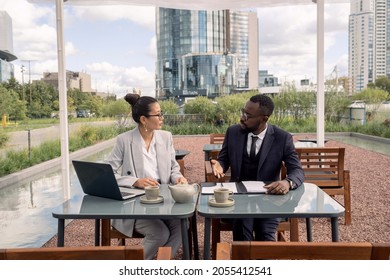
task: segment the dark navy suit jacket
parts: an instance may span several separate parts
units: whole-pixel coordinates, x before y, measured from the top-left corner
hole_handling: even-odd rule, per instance
[[[304,182],[304,173],[302,169],[300,161],[296,152],[291,134],[273,125],[269,124],[262,145],[260,152],[259,166],[257,172],[257,180],[267,182],[276,181],[280,180],[280,175],[281,163],[284,162],[287,169],[287,177],[293,181],[298,187]],[[218,160],[225,172],[231,167],[231,182],[238,182],[240,179],[244,149],[246,149],[246,143],[247,133],[243,132],[238,124],[229,127],[226,132],[223,145],[218,157]]]

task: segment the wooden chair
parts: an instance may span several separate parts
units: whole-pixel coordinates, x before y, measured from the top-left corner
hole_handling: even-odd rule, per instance
[[[102,232],[101,237],[101,242],[102,246],[111,246],[111,240],[113,239],[117,239],[118,241],[117,245],[120,246],[125,246],[125,242],[127,238],[144,238],[144,236],[140,233],[134,230],[133,232],[133,236],[129,237],[120,232],[113,227],[111,225],[111,220],[109,219],[102,219],[101,222],[101,228]],[[188,231],[190,254],[192,254],[192,250],[193,246],[192,238],[194,238],[198,236],[193,236],[192,231],[192,220],[190,220],[190,225]],[[197,259],[199,258],[197,252],[197,248],[194,248],[194,258]],[[161,249],[166,247],[162,247],[161,246],[160,251]]]
[[[345,148],[337,147],[316,147],[312,148],[296,148],[299,157],[305,174],[305,182],[314,183],[331,196],[342,195],[343,197],[343,206],[345,209],[345,224],[350,225],[352,220],[351,215],[350,171],[344,169]]]
[[[110,246],[111,244],[111,239],[117,239],[118,241],[117,245],[120,246],[125,246],[125,239],[130,237],[127,236],[123,234],[111,226],[111,222],[110,219],[102,219],[101,222],[101,242],[102,246]],[[180,159],[176,161],[178,162],[180,167],[180,171],[184,177],[184,159]],[[134,229],[133,235],[131,238],[144,238],[144,236],[136,231]],[[190,248],[192,248],[191,232],[190,230],[189,235]]]
[[[225,243],[221,243],[217,244],[217,260],[243,260],[266,259],[313,259],[336,260],[389,260],[390,256],[390,243],[382,244],[374,244],[366,242],[282,242],[236,241],[231,244]]]
[[[290,241],[299,241],[299,223],[297,218],[291,218],[284,221],[280,222],[277,230],[277,241],[287,241],[286,232],[290,231]],[[232,231],[232,224],[225,222],[221,219],[212,219],[212,228],[211,232],[212,244],[211,246],[212,256],[215,260],[216,252],[216,247],[220,240],[220,233],[223,231]],[[206,178],[206,182],[224,182],[230,180],[230,174],[224,177],[219,179],[215,177],[212,171],[211,165],[209,161],[205,161]],[[286,169],[283,164],[281,167],[281,178],[286,178]]]
[[[225,135],[226,134],[211,134],[209,135],[210,139],[210,144],[223,144],[224,139]],[[220,151],[211,151],[209,154],[209,159],[217,159],[219,152]]]
[[[223,144],[224,139],[225,135],[226,134],[211,134],[209,135],[210,139],[210,144]]]
[[[22,248],[0,249],[0,260],[144,260],[144,251],[142,246],[138,245],[133,246],[123,246],[101,247],[97,246],[79,247],[63,247],[31,248]],[[161,247],[158,252],[157,259],[162,260],[171,260],[171,247]]]
[[[111,246],[111,239],[117,239],[118,241],[117,245],[120,246],[125,246],[125,239],[130,237],[127,236],[123,234],[111,226],[111,220],[109,219],[102,219],[101,222],[101,231],[102,229],[101,236],[101,245],[104,246]],[[141,234],[134,230],[132,238],[143,238],[145,237]]]
[[[185,176],[185,172],[184,159],[178,159],[177,161],[180,167],[180,171],[183,176]]]
[[[210,161],[205,161],[204,165],[205,167],[205,181],[208,182],[226,182],[230,181],[231,175],[230,170],[227,172],[223,178],[216,178],[214,175],[211,165]]]
[[[214,176],[212,171],[210,162],[209,161],[205,161],[205,181],[208,182],[220,182],[229,181],[230,179],[230,169],[226,172],[225,177],[226,178],[221,178],[219,179]],[[225,134],[211,134],[209,135],[210,139],[210,144],[223,144]],[[209,152],[209,159],[217,159],[219,152],[220,151],[213,151]]]

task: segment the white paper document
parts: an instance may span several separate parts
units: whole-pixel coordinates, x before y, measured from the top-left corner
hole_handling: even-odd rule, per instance
[[[261,181],[242,181],[242,183],[245,187],[247,189],[247,193],[266,193],[267,191],[267,189],[265,187],[264,189],[265,183]]]
[[[265,184],[264,182],[260,181],[243,181],[240,183],[231,182],[225,183],[216,183],[216,185],[212,187],[206,187],[202,188],[202,194],[213,194],[215,189],[223,187],[223,188],[227,188],[233,192],[234,193],[266,193],[268,189],[264,188]],[[238,184],[238,189],[236,184]],[[245,188],[241,187],[244,186]]]
[[[237,190],[236,183],[232,182],[233,183],[216,183],[216,186],[210,187],[203,187],[202,190],[202,194],[213,194],[215,189],[223,187],[223,188],[227,188],[233,192],[233,193],[237,193]]]

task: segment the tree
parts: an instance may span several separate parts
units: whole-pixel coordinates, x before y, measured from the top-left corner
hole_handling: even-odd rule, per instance
[[[50,117],[52,112],[56,110],[56,105],[55,100],[58,100],[58,91],[52,86],[42,81],[36,80],[29,86],[29,91],[31,88],[31,98],[26,98],[28,106],[28,115],[31,117],[40,117],[38,118],[46,117]]]
[[[340,122],[340,121],[344,114],[350,104],[350,100],[343,94],[345,93],[328,92],[325,96],[325,120],[335,122]]]
[[[298,92],[295,85],[286,84],[283,88],[281,92],[274,97],[274,101],[275,107],[274,113],[272,117],[274,123],[281,125],[283,121],[289,118],[293,120],[294,122],[298,122],[309,118],[313,115],[313,108],[315,105],[315,93],[307,91]]]
[[[390,79],[385,76],[381,76],[383,77],[378,77],[375,82],[376,83],[370,83],[368,86],[368,88],[375,89],[375,88],[385,90],[388,94],[387,100],[388,99],[390,98]]]
[[[258,92],[253,92],[239,93],[241,94],[228,95],[221,97],[215,98],[216,104],[216,108],[214,118],[214,122],[220,121],[221,118],[224,123],[230,124],[237,123],[240,118],[240,109],[244,107],[249,98]]]
[[[169,100],[162,100],[164,101],[159,101],[160,107],[161,107],[161,111],[165,114],[177,114],[179,113],[179,109],[178,105],[174,102]]]
[[[103,116],[112,117],[122,115],[128,115],[130,112],[130,106],[124,99],[120,99],[120,100],[113,101],[111,100],[107,102],[102,105],[102,114]]]
[[[13,89],[7,90],[8,89],[1,84],[0,85],[0,115],[2,116],[3,114],[7,115],[11,119],[17,120],[17,119],[21,120],[25,118],[26,116],[26,107],[25,102],[24,102],[20,100],[18,95]]]
[[[192,100],[191,100],[184,105],[184,113],[187,114],[203,114],[205,117],[207,122],[212,123],[214,120],[215,113],[216,107],[212,102],[213,101],[207,98],[208,97],[199,96]]]
[[[5,88],[9,90],[13,90],[17,93],[19,94],[19,99],[22,100],[23,100],[23,88],[21,84],[19,84],[19,82],[14,78],[12,78],[2,83]]]
[[[91,98],[89,102],[89,107],[92,113],[97,117],[102,116],[103,112],[102,111],[103,105],[103,101],[101,97],[97,96],[91,96]]]

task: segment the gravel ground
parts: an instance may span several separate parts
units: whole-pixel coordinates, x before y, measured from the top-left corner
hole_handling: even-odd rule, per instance
[[[390,156],[381,154],[331,140],[326,143],[327,147],[346,147],[345,168],[350,170],[352,210],[352,224],[348,226],[344,225],[344,218],[339,218],[339,241],[360,242],[366,241],[381,243],[390,242],[390,208],[389,204],[390,198]],[[208,136],[181,136],[174,138],[175,148],[189,150],[190,154],[185,157],[185,175],[190,182],[201,183],[204,179],[204,160],[203,145],[209,142]],[[94,245],[94,222],[90,220],[73,220],[65,229],[65,246],[85,246]],[[331,241],[331,235],[330,222],[326,219],[312,218],[313,241]],[[198,225],[199,255],[202,259],[203,253],[203,217],[197,217]],[[301,219],[299,227],[301,241],[306,241],[305,221]],[[231,242],[231,233],[222,233],[221,241]],[[56,235],[43,246],[50,247],[56,246]],[[315,134],[301,134],[295,138],[316,138]],[[140,244],[141,239],[127,239],[127,244]],[[181,259],[182,252],[180,250],[175,258]],[[342,201],[342,196],[336,197]]]

